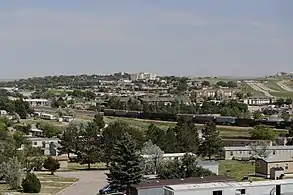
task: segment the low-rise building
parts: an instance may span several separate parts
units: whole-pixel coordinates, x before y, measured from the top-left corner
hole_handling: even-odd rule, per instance
[[[32,137],[28,137],[28,141],[30,141],[32,145],[32,147],[38,147],[42,150],[44,155],[49,156],[57,156],[58,154],[58,150],[57,150],[60,139],[58,138],[48,138]]]
[[[50,105],[50,101],[46,99],[24,99],[24,101],[28,102],[30,106],[35,107],[49,107]]]
[[[197,177],[180,179],[160,180],[152,180],[144,182],[142,182],[136,185],[132,185],[130,189],[130,194],[133,195],[162,195],[164,191],[164,186],[168,185],[189,184],[196,184],[214,182],[233,182],[237,181],[233,178],[225,176],[207,176],[205,177]]]
[[[243,139],[232,139],[224,138],[223,140],[222,138],[223,144],[226,147],[230,146],[228,147],[236,147],[234,146],[238,147],[240,146],[242,147],[247,146],[251,146],[249,145],[254,144],[260,142],[266,142],[268,146],[272,146],[272,141],[268,140],[259,140]]]
[[[243,146],[235,147],[237,146],[233,147],[223,147],[222,151],[222,155],[224,159],[228,160],[235,159],[248,159],[252,157],[256,158],[259,157],[256,153],[251,146]],[[293,146],[268,146],[265,150],[267,156],[270,157],[282,158],[287,157],[292,157],[293,155]]]
[[[279,179],[282,175],[287,176],[292,176],[293,174],[293,158],[287,158],[262,158],[256,159],[255,164],[255,174],[258,176],[262,176],[268,178],[275,179]]]
[[[166,185],[164,188],[164,195],[242,195],[240,194],[247,195],[288,195],[292,194],[293,190],[293,179],[283,179],[281,180],[268,180],[264,181],[246,182],[220,182],[200,183],[184,184]]]
[[[266,105],[271,103],[271,99],[267,97],[250,97],[248,98],[243,100],[243,103],[250,105],[258,106],[262,105]]]

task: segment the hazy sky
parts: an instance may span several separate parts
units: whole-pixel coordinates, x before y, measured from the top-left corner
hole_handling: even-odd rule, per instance
[[[0,0],[0,78],[15,78],[35,76],[70,74],[96,74],[117,72],[121,71],[132,72],[147,71],[167,75],[201,76],[206,75],[239,76],[256,76],[276,73],[282,71],[293,71],[293,0],[161,0],[49,0],[45,1],[37,0]]]

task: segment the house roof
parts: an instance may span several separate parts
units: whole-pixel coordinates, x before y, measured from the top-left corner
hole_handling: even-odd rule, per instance
[[[226,146],[228,147],[223,147],[223,150],[226,151],[248,151],[252,150],[250,146],[230,146],[232,147]],[[291,146],[268,146],[267,149],[270,150],[293,150],[293,145]]]
[[[146,182],[142,182],[136,185],[131,186],[137,189],[156,188],[162,187],[166,185],[170,185],[189,184],[195,184],[213,182],[221,182],[236,181],[234,178],[226,176],[218,175],[214,176],[196,177],[182,179],[178,179],[162,180],[153,180]]]
[[[167,185],[166,188],[167,188],[174,191],[178,191],[195,190],[207,189],[207,188],[211,189],[220,188],[239,188],[239,189],[248,187],[265,186],[279,185],[288,184],[293,184],[293,179],[283,179],[281,180],[267,180],[263,181],[247,182],[217,182],[209,183],[189,184],[185,184],[177,185],[179,184],[171,185]]]
[[[269,158],[260,158],[256,160],[261,160],[267,163],[284,162],[293,162],[293,158],[288,158],[290,157],[286,158],[275,158],[271,157]]]

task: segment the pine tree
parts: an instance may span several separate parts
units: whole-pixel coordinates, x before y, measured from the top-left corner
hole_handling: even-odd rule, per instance
[[[169,128],[166,133],[165,140],[165,144],[163,150],[167,153],[173,153],[177,152],[177,140],[176,135],[173,128]]]
[[[209,157],[210,160],[212,156],[218,154],[223,145],[222,141],[220,137],[220,133],[217,129],[215,123],[211,122],[209,122],[204,126],[206,127],[202,130],[202,134],[203,140],[199,148],[198,154],[204,157]]]
[[[85,128],[80,130],[79,135],[78,133],[79,136],[76,142],[76,147],[77,161],[81,164],[88,164],[88,169],[92,168],[89,166],[94,163],[99,162],[101,159],[102,153],[101,144],[100,127],[95,124],[96,123],[90,122],[89,122]]]
[[[198,131],[195,125],[190,121],[187,121],[185,120],[181,122],[178,122],[177,127],[176,125],[175,129],[177,133],[177,136],[178,152],[188,152],[197,153],[199,144],[199,138]]]
[[[116,188],[118,190],[126,190],[127,195],[129,194],[129,189],[132,184],[137,184],[141,181],[143,173],[142,166],[141,168],[142,159],[141,155],[136,151],[136,146],[130,135],[127,133],[125,133],[115,146],[113,155],[111,158],[109,169],[110,173],[107,174],[108,178],[109,184]]]

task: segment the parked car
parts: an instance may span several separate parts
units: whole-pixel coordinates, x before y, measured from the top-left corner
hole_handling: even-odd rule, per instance
[[[111,187],[112,186],[108,184],[108,185],[105,186],[99,190],[99,194],[106,194],[117,193],[117,190],[115,188]]]

